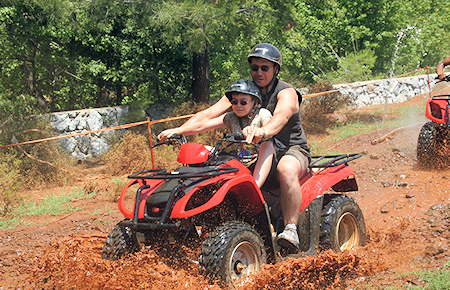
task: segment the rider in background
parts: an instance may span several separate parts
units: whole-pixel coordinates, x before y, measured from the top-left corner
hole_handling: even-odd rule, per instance
[[[232,133],[243,132],[245,136],[254,130],[254,127],[261,127],[269,121],[272,115],[269,111],[261,107],[262,100],[259,88],[250,80],[241,79],[232,84],[229,89],[225,94],[232,106],[232,111],[211,119],[204,122],[173,128],[165,130],[158,135],[158,140],[163,141],[175,133],[187,135],[190,135],[221,127],[225,125]],[[253,175],[257,185],[262,187],[270,171],[272,163],[274,151],[274,147],[271,141],[261,143],[259,150],[252,145],[242,144],[239,155],[243,160],[245,165],[250,168],[254,165]]]
[[[439,80],[442,81],[445,79],[446,75],[443,71],[446,66],[450,65],[450,56],[446,58],[443,61],[437,65],[436,70],[436,71],[438,75]]]

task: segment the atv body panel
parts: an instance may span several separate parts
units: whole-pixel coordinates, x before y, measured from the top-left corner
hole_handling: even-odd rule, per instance
[[[312,200],[321,195],[328,189],[332,188],[335,192],[340,192],[357,191],[358,187],[355,179],[355,175],[353,170],[348,166],[344,164],[334,167],[328,167],[315,173],[301,186],[302,190],[302,203],[301,212],[305,209]]]
[[[426,110],[425,114],[427,118],[436,123],[445,125],[450,126],[450,95],[438,95],[432,97],[428,99],[426,106]]]

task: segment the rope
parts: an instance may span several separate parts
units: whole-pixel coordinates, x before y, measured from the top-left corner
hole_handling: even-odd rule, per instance
[[[145,124],[150,124],[148,125],[176,120],[182,119],[189,118],[193,116],[193,114],[187,115],[169,118],[152,121],[147,120],[139,122],[116,126],[102,129],[83,132],[76,133],[67,135],[52,137],[40,139],[28,141],[20,143],[16,143],[7,145],[1,145],[0,148],[4,148],[18,146],[22,145],[38,143],[43,142],[55,140],[71,137],[101,132],[109,130],[124,129]],[[27,130],[30,131],[32,130]]]

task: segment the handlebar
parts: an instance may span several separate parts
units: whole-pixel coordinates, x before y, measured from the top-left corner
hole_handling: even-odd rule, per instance
[[[245,143],[246,138],[243,133],[244,132],[240,131],[229,135],[224,136],[222,139],[225,141],[237,143]],[[265,142],[270,140],[270,138],[260,140],[258,143],[251,142],[252,145],[257,146]]]
[[[181,145],[187,143],[186,137],[182,134],[176,133],[174,133],[163,142],[159,142],[151,147],[152,148],[163,145],[172,145],[176,144]]]

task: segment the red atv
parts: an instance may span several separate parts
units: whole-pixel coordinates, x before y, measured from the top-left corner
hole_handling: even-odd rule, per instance
[[[450,165],[450,95],[446,94],[444,95],[437,95],[428,99],[426,106],[426,110],[425,114],[427,118],[431,120],[423,125],[419,134],[417,148],[417,156],[419,165],[426,168],[441,168]],[[442,81],[450,82],[450,76],[448,76]]]
[[[302,210],[299,216],[298,231],[301,245],[299,251],[292,253],[279,247],[276,242],[276,236],[284,227],[279,203],[279,191],[276,180],[269,178],[261,190],[257,186],[250,170],[240,162],[236,152],[236,143],[246,142],[239,134],[228,135],[220,139],[214,148],[209,150],[200,144],[188,143],[183,135],[176,134],[165,141],[165,144],[179,143],[180,149],[177,160],[183,165],[171,173],[164,170],[146,170],[129,175],[130,181],[123,190],[118,203],[120,210],[126,218],[115,226],[110,233],[103,248],[102,257],[106,259],[117,259],[126,254],[140,250],[141,243],[149,245],[162,241],[165,245],[174,244],[180,246],[193,239],[202,245],[198,262],[201,273],[227,284],[258,270],[262,264],[275,262],[283,257],[315,253],[315,246],[320,245],[320,249],[331,249],[339,251],[365,245],[366,233],[363,214],[355,201],[340,192],[356,191],[358,189],[353,170],[346,163],[360,157],[360,154],[313,157],[308,175],[299,180],[302,187]],[[125,207],[125,194],[132,185],[137,188],[134,205],[130,210]]]

